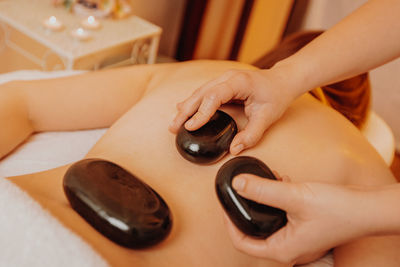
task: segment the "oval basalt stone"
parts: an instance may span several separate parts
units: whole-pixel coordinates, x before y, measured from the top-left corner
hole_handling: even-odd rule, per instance
[[[225,163],[218,171],[215,184],[218,197],[224,209],[231,220],[244,234],[259,238],[266,238],[279,229],[284,226],[287,222],[286,212],[276,208],[260,204],[242,197],[232,188],[232,181],[235,176],[242,173],[247,173],[270,179],[276,179],[271,170],[261,161],[255,158],[246,156],[240,156],[232,159]]]
[[[224,112],[217,110],[207,123],[197,130],[193,131],[189,131],[182,125],[176,137],[176,147],[180,154],[186,159],[192,162],[200,164],[208,164],[216,162],[224,156],[229,150],[230,145],[237,132],[237,127],[235,121],[229,115]]]
[[[122,246],[136,249],[148,247],[156,244],[162,241],[170,232],[172,225],[172,217],[169,208],[163,199],[152,188],[136,177],[121,167],[111,162],[98,159],[84,159],[72,165],[67,171],[64,177],[63,184],[64,190],[72,208],[100,233],[109,239]]]

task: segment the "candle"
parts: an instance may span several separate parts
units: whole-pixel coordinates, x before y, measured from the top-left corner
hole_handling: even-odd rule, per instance
[[[54,16],[50,16],[50,17],[43,21],[43,25],[48,29],[55,31],[61,31],[59,30],[63,29],[63,23]]]
[[[71,31],[71,35],[75,38],[81,41],[84,41],[90,39],[92,37],[90,33],[82,28],[79,28]]]
[[[99,20],[98,20],[93,16],[89,16],[81,22],[81,25],[85,28],[91,30],[96,30],[100,28],[101,24]]]

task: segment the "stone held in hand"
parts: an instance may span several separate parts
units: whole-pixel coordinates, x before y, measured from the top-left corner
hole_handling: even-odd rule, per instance
[[[217,110],[207,123],[197,130],[193,131],[189,131],[182,125],[176,137],[176,146],[180,154],[186,159],[192,162],[200,164],[208,164],[216,162],[224,156],[229,150],[230,145],[237,132],[237,127],[235,121],[229,115],[224,112]]]
[[[232,186],[232,179],[239,174],[247,173],[259,176],[264,178],[276,180],[276,178],[270,169],[261,161],[255,158],[246,156],[239,156],[227,161],[218,171],[215,184],[218,197],[224,209],[231,220],[236,226],[240,230],[247,235],[257,238],[266,238],[282,227],[286,225],[287,221],[286,212],[282,210],[255,202],[244,198],[235,191]]]
[[[166,238],[170,231],[172,226],[172,217],[169,208],[165,202],[152,188],[136,177],[121,167],[111,162],[99,159],[84,159],[74,164],[69,168],[64,176],[63,185],[65,193],[73,209],[100,233],[109,239],[122,246],[136,249],[148,247],[157,244]]]

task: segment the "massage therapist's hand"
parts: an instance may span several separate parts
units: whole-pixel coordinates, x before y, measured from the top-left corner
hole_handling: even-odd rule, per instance
[[[318,258],[323,255],[322,253],[336,246],[366,235],[379,233],[379,229],[373,228],[373,224],[382,224],[382,217],[378,222],[374,222],[374,216],[379,217],[378,213],[382,210],[382,206],[378,206],[377,196],[382,195],[368,187],[349,187],[318,183],[297,183],[273,181],[248,174],[241,174],[233,179],[233,187],[242,196],[257,202],[282,209],[287,212],[288,224],[266,239],[255,239],[245,235],[237,229],[225,215],[229,234],[235,247],[239,250],[257,257],[267,258],[286,263],[300,263],[309,262]]]
[[[239,102],[244,104],[244,112],[248,119],[248,122],[244,129],[237,134],[233,140],[230,147],[230,152],[235,155],[247,148],[254,146],[262,136],[265,130],[275,121],[281,116],[290,104],[298,95],[291,88],[289,84],[290,80],[286,75],[277,68],[267,70],[232,70],[225,73],[219,77],[210,81],[199,88],[188,98],[182,102],[177,104],[178,113],[170,126],[170,131],[176,133],[184,122],[187,130],[195,130],[204,125],[221,105],[230,102]],[[185,123],[186,119],[193,117]]]

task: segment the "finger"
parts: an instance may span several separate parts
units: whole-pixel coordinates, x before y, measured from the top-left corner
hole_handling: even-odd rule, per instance
[[[230,220],[225,213],[225,223],[230,237],[235,248],[238,250],[255,257],[272,259],[284,263],[289,263],[293,262],[293,257],[290,256],[281,245],[281,243],[276,243],[276,238],[272,239],[275,235],[279,234],[278,239],[282,239],[279,233],[282,229],[276,233],[266,239],[257,239],[246,235],[239,230]],[[268,241],[271,239],[272,242]]]
[[[192,131],[197,129],[207,123],[212,116],[220,106],[222,102],[222,101],[216,92],[212,94],[209,94],[203,97],[203,98],[199,107],[197,111],[185,124],[185,128],[188,130]]]
[[[295,209],[295,205],[294,205],[299,198],[297,194],[296,190],[294,190],[294,184],[267,179],[259,177],[254,175],[248,174],[240,174],[233,179],[232,184],[233,188],[243,197],[257,202],[263,204],[278,208],[285,210],[289,212]]]
[[[260,111],[259,114],[250,117],[248,122],[244,129],[239,132],[234,138],[231,143],[230,150],[231,154],[236,155],[245,149],[252,147],[259,142],[268,126],[270,125],[270,121],[269,121],[267,116]]]
[[[178,112],[173,120],[170,124],[169,126],[169,130],[173,133],[177,133],[179,129],[183,124],[192,114],[196,112],[201,102],[199,96],[192,96],[183,102],[177,104]]]
[[[243,233],[238,229],[236,227],[230,220],[228,216],[224,213],[225,219],[225,223],[230,237],[235,248],[250,255],[258,257],[265,257],[265,244],[264,240],[251,238]]]
[[[185,123],[186,130],[195,130],[204,125],[221,105],[227,103],[232,100],[239,100],[241,101],[246,100],[250,92],[248,87],[249,81],[248,75],[242,71],[231,70],[226,72],[218,78],[202,86],[200,89],[196,90],[195,94],[200,96],[201,101],[198,111],[194,114],[190,120]]]
[[[216,79],[210,81],[206,83],[194,91],[190,97],[183,101],[177,104],[178,113],[170,124],[168,129],[173,133],[177,133],[179,129],[188,119],[190,117],[198,110],[201,103],[204,97],[209,90],[217,85],[225,82],[230,77],[231,73],[227,72],[221,76]],[[190,129],[194,130],[202,126],[206,121],[202,124],[195,123],[195,127],[189,127]],[[210,114],[212,115],[215,111]]]
[[[329,249],[319,249],[316,241],[311,244],[309,244],[309,240],[304,236],[299,236],[296,232],[302,232],[299,227],[296,223],[293,224],[289,221],[286,226],[280,229],[263,241],[265,241],[266,257],[285,263],[300,264],[310,262],[323,256]]]
[[[228,84],[224,82],[217,85],[210,89],[211,91],[204,96],[198,109],[196,113],[192,117],[192,118],[185,123],[185,128],[192,131],[199,128],[209,121],[209,120],[220,106],[226,103],[231,100],[235,96],[231,87],[227,85]]]

